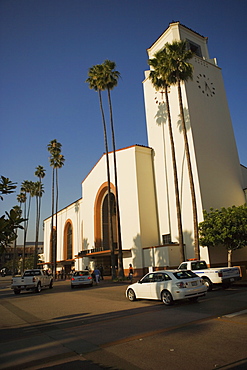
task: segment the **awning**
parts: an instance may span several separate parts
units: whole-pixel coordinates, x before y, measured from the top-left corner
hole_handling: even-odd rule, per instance
[[[99,257],[110,256],[111,254],[111,250],[107,250],[97,251],[93,252],[93,249],[92,249],[87,251],[88,250],[83,251],[79,254],[74,257],[76,258],[91,257]],[[122,257],[131,255],[131,251],[130,249],[128,250],[122,250],[124,256]],[[117,255],[119,251],[118,250],[114,250],[114,254]]]

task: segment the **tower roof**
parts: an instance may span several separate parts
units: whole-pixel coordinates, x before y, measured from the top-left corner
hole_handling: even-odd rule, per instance
[[[208,39],[209,38],[205,37],[204,36],[182,24],[178,21],[172,21],[166,29],[152,44],[147,50],[149,50],[163,35],[163,34],[167,32],[172,25],[178,25],[180,27],[184,28],[189,31],[197,35],[207,41]]]

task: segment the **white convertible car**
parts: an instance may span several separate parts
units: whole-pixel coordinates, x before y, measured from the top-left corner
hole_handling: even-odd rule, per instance
[[[207,287],[203,284],[203,280],[190,270],[161,270],[163,271],[152,272],[147,274],[140,280],[138,282],[128,286],[126,290],[126,297],[131,301],[138,299],[151,299],[160,300],[167,306],[172,304],[176,300],[188,299],[192,301],[196,301],[200,297],[204,296],[207,291]]]

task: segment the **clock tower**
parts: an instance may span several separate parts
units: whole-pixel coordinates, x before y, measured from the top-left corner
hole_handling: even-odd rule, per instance
[[[155,53],[163,48],[166,43],[171,43],[175,40],[186,40],[188,46],[195,54],[189,62],[193,65],[193,80],[181,84],[184,112],[195,188],[198,218],[198,222],[203,221],[203,210],[205,209],[209,211],[211,207],[218,208],[244,204],[245,202],[239,159],[234,136],[221,70],[216,60],[209,57],[206,38],[182,25],[178,22],[170,24],[168,28],[153,44],[147,51],[149,58],[153,58]],[[167,112],[162,91],[156,91],[148,77],[150,71],[146,71],[143,84],[148,138],[149,146],[154,150],[154,165],[160,237],[161,245],[166,240],[177,243],[178,235],[172,161],[167,120]],[[176,156],[180,199],[186,258],[194,258],[193,237],[193,218],[190,188],[179,109],[177,86],[170,86],[169,91],[169,101]],[[201,258],[207,259],[207,248],[201,248]]]

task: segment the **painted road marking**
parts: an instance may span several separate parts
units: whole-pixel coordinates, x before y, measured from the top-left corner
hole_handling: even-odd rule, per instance
[[[247,309],[242,311],[241,311],[226,315],[225,315],[222,317],[230,318],[244,314],[246,314],[247,313]]]

